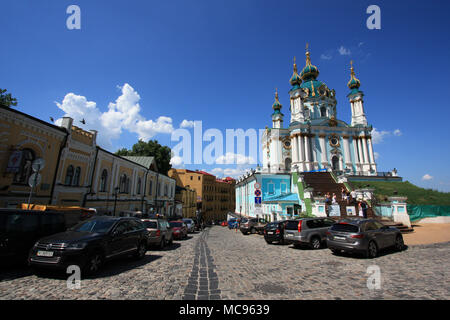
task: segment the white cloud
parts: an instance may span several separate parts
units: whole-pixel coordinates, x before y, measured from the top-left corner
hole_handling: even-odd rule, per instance
[[[358,47],[361,47],[364,43],[365,42],[359,42]]]
[[[394,130],[393,134],[396,136],[401,136],[402,134],[401,130],[399,129],[395,129],[397,130]]]
[[[249,169],[251,168],[245,168],[241,166],[238,166],[234,168],[215,168],[209,171],[213,174],[219,177],[224,177],[229,176],[235,178],[237,178],[241,176],[245,173],[251,170]]]
[[[171,165],[175,167],[178,167],[182,165],[183,164],[183,160],[182,157],[178,156],[172,156],[170,162]]]
[[[373,128],[372,133],[372,138],[373,144],[378,144],[382,142],[383,142],[384,137],[388,136],[391,133],[388,131],[379,131],[375,128]]]
[[[380,154],[377,152],[374,152],[375,161],[376,160],[380,157]]]
[[[422,180],[429,181],[427,180],[432,180],[433,178],[434,177],[428,174],[425,174],[422,178]]]
[[[217,158],[216,161],[217,164],[236,164],[240,165],[245,164],[252,164],[257,162],[251,156],[247,157],[243,155],[239,154],[236,154],[229,152]]]
[[[351,53],[350,49],[348,49],[343,46],[342,45],[339,49],[338,47],[338,51],[340,55],[350,55]]]
[[[122,87],[117,87],[121,90],[121,94],[114,103],[109,103],[107,112],[101,112],[94,101],[88,101],[86,97],[70,93],[66,95],[61,103],[55,102],[58,107],[65,112],[64,116],[68,116],[74,118],[74,125],[79,126],[85,129],[94,129],[98,131],[98,136],[97,143],[105,147],[112,147],[112,141],[119,138],[123,130],[138,134],[138,139],[148,140],[159,133],[171,133],[174,129],[172,123],[172,118],[161,116],[154,121],[145,119],[140,113],[141,109],[139,104],[140,98],[139,94],[126,82]],[[86,125],[80,123],[81,119],[85,119]],[[56,123],[60,124],[62,119],[57,119]]]
[[[331,54],[321,54],[320,58],[324,60],[331,60],[332,58]]]
[[[184,119],[181,123],[180,126],[182,128],[193,128],[194,126],[194,121],[192,121]]]

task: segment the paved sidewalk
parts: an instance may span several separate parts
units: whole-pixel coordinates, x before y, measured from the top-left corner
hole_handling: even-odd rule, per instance
[[[420,224],[413,224],[414,232],[410,234],[404,234],[404,238],[405,244],[409,245],[428,244],[446,242],[450,242],[450,223],[426,223]]]

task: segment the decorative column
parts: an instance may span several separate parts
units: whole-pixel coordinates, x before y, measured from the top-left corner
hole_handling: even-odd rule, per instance
[[[305,159],[304,146],[304,142],[302,133],[300,133],[298,137],[298,143],[300,159],[300,167],[301,171],[305,171]]]
[[[305,146],[306,162],[306,166],[308,171],[312,170],[311,169],[311,165],[310,150],[310,146],[309,135],[307,134],[305,135],[304,136],[305,142]]]
[[[365,158],[364,165],[365,169],[363,170],[369,172],[370,170],[370,163],[369,156],[368,152],[366,139],[365,136],[361,138],[362,146],[363,146],[364,160]]]
[[[350,152],[349,145],[349,140],[348,142],[349,136],[347,135],[343,135],[343,142],[345,158],[345,168],[352,170],[352,164]]]
[[[364,171],[364,164],[365,162],[362,150],[362,145],[360,137],[357,137],[358,148],[358,152],[360,161],[360,171]]]
[[[325,139],[326,135],[324,134],[319,134],[319,142],[321,150],[321,164],[323,168],[329,167],[328,166],[328,160],[326,147],[325,143]]]
[[[355,136],[353,136],[353,140],[352,141],[354,154],[355,166],[355,170],[356,172],[360,171],[360,163],[358,151],[357,144],[357,137]]]
[[[318,165],[317,154],[316,149],[317,151],[316,145],[315,134],[311,134],[311,149],[313,161],[313,169],[316,170],[318,169]]]
[[[298,163],[298,151],[297,136],[294,134],[295,135],[291,136],[291,140],[292,156],[292,163],[294,164]]]
[[[372,142],[371,136],[367,136],[367,143],[369,148],[370,162],[372,168],[376,173],[377,171],[376,163],[375,161]]]

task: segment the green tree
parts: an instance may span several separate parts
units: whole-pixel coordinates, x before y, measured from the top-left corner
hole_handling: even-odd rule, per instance
[[[123,148],[117,151],[116,154],[120,156],[154,156],[159,172],[166,175],[171,168],[170,160],[171,158],[171,150],[169,147],[160,145],[157,140],[150,140],[147,142],[142,141],[144,140],[140,140],[135,144],[134,144],[130,150]]]
[[[11,94],[12,93],[5,93],[8,91],[5,89],[1,89],[0,87],[0,105],[8,107],[15,106],[17,106],[17,99],[12,97]]]

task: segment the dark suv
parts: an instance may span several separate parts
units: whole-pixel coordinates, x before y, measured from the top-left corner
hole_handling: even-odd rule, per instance
[[[64,212],[48,212],[31,210],[11,209],[0,209],[0,265],[4,266],[19,263],[25,264],[27,260],[28,254],[34,243],[40,238],[60,232],[65,231],[67,223]]]
[[[65,232],[59,233],[49,237],[43,238],[36,242],[34,246],[31,250],[28,259],[30,266],[37,267],[42,267],[65,268],[70,265],[77,265],[82,269],[84,274],[92,274],[98,271],[102,264],[107,260],[126,255],[132,254],[137,258],[143,258],[147,250],[148,232],[143,224],[139,219],[130,217],[113,217],[101,216],[84,221],[71,228]]]

